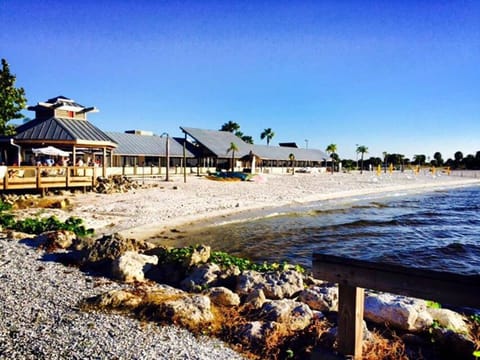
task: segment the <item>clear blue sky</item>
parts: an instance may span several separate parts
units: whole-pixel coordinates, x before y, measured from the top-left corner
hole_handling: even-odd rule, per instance
[[[276,133],[273,142],[294,141],[301,146],[323,149],[330,143],[337,144],[340,157],[354,159],[356,144],[368,146],[370,156],[381,156],[382,152],[401,153],[411,158],[415,153],[430,156],[439,150],[446,160],[458,149],[465,155],[480,151],[480,1],[139,1],[104,0],[56,1],[0,0],[0,58],[6,58],[17,77],[17,86],[24,87],[30,105],[58,95],[67,96],[86,106],[96,106],[101,111],[88,117],[95,125],[107,131],[138,129],[181,136],[180,126],[216,129],[229,120],[239,123],[242,131],[259,143],[262,130],[269,127]]]

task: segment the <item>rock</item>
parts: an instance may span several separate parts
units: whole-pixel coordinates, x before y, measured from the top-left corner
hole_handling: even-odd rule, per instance
[[[211,250],[210,246],[200,245],[193,249],[193,251],[191,255],[185,258],[184,263],[185,267],[190,267],[196,265],[206,263],[209,259],[210,258]]]
[[[131,180],[126,177],[122,175],[114,175],[108,178],[102,177],[97,177],[95,186],[93,190],[98,193],[108,194],[113,193],[124,193],[129,191],[134,190],[140,187],[140,184],[136,181]]]
[[[240,325],[235,332],[235,336],[238,340],[240,342],[249,346],[262,346],[265,342],[269,335],[278,330],[278,324],[274,322],[270,321],[265,322],[263,321],[253,321],[248,323]]]
[[[209,297],[204,295],[183,293],[173,296],[171,295],[164,298],[157,298],[157,301],[152,301],[151,297],[145,305],[143,313],[147,313],[154,317],[152,320],[159,320],[172,322],[176,324],[182,325],[188,328],[196,328],[200,325],[205,326],[209,324],[214,318],[211,308],[211,302]]]
[[[87,300],[87,302],[103,308],[118,309],[132,309],[138,306],[142,301],[142,297],[125,290],[112,290],[108,292]]]
[[[32,239],[37,237],[37,235],[24,233],[12,230],[7,230],[6,233],[7,238],[10,240],[15,240]]]
[[[426,302],[423,300],[405,297],[386,293],[380,294],[371,294],[366,297],[365,302],[365,309],[364,314],[365,318],[375,323],[382,324],[387,323],[392,326],[400,329],[414,332],[425,330],[433,324],[433,318],[427,311]]]
[[[299,295],[299,301],[300,301],[306,304],[312,309],[322,311],[338,311],[338,288],[335,286],[323,287],[325,286],[312,286],[302,291]]]
[[[83,251],[83,261],[88,263],[111,262],[128,251],[133,251],[140,252],[148,249],[152,246],[143,241],[123,237],[123,236],[118,233],[111,235],[105,235],[101,238],[97,239],[80,239],[75,245],[75,249]]]
[[[453,331],[458,333],[462,333],[466,334],[469,333],[469,328],[463,316],[451,310],[442,308],[433,308],[427,307],[427,311],[432,317],[436,321],[437,321],[439,326]]]
[[[215,283],[221,271],[220,267],[216,264],[212,263],[207,263],[194,268],[187,278],[184,279],[181,283],[181,288],[187,291],[199,290],[207,286],[215,286]]]
[[[313,317],[313,312],[306,304],[288,299],[278,300],[266,301],[261,308],[259,316],[264,320],[285,324],[288,329],[295,331],[296,330],[301,330],[307,327],[310,323]]]
[[[57,249],[65,249],[70,248],[76,239],[77,238],[75,233],[71,231],[65,230],[55,230],[53,231],[48,231],[41,234],[35,239],[40,243],[40,247],[51,251]]]
[[[112,275],[123,281],[128,282],[133,282],[137,281],[141,282],[145,281],[145,277],[144,273],[148,271],[152,266],[158,264],[158,258],[154,256],[143,255],[133,251],[127,251],[122,255],[118,258],[113,261],[112,266]]]
[[[210,297],[211,301],[216,305],[221,306],[236,306],[240,305],[240,297],[235,293],[227,288],[223,287],[215,287],[207,290],[206,295]]]
[[[255,289],[262,289],[266,297],[270,299],[276,299],[289,298],[302,291],[304,287],[302,274],[293,270],[268,272],[266,273],[262,273],[255,271],[249,270],[243,272],[238,278],[236,292],[242,295],[247,295]]]
[[[259,309],[262,307],[266,300],[263,290],[259,289],[255,289],[247,295],[247,297],[245,301],[245,304],[249,309],[254,310]]]
[[[433,328],[432,331],[432,337],[435,342],[441,349],[442,354],[443,358],[450,359],[473,359],[472,355],[476,348],[475,342],[468,336],[464,334],[460,334],[448,329],[440,328]]]

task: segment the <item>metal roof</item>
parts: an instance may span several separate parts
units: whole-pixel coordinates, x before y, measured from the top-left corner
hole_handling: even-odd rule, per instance
[[[232,133],[224,131],[208,130],[186,127],[179,128],[193,138],[201,145],[205,147],[215,156],[222,158],[228,158],[230,155],[227,150],[232,142],[236,144],[239,150],[237,153],[239,157],[247,156],[252,153],[262,159],[267,160],[289,160],[289,155],[293,153],[296,160],[305,161],[320,161],[331,158],[327,154],[320,150],[314,149],[308,149],[260,145],[254,145],[246,143],[238,137]]]
[[[166,137],[162,137],[155,135],[143,135],[127,133],[113,132],[106,132],[106,134],[114,140],[118,145],[114,152],[115,155],[134,156],[142,155],[147,156],[157,156],[166,157]],[[169,137],[169,156],[174,157],[183,157],[183,145],[178,142],[175,138]],[[186,148],[186,156],[191,158],[195,156]]]
[[[78,140],[94,142],[111,142],[113,146],[115,142],[102,131],[86,120],[82,120],[66,118],[55,118],[53,117],[46,120],[33,120],[17,127],[17,133],[14,138],[17,140],[43,140],[66,141],[80,141]]]
[[[116,146],[115,142],[108,135],[86,120],[53,117],[46,120],[39,120],[35,119],[28,122],[17,127],[17,134],[14,136],[15,140],[31,140],[60,141],[80,143],[88,142],[93,143],[97,142],[106,143],[114,147]]]

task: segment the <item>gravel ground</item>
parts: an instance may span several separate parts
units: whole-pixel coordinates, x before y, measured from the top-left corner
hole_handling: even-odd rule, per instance
[[[242,357],[218,340],[205,337],[196,337],[187,331],[173,326],[161,326],[151,323],[143,323],[122,315],[80,310],[79,305],[81,300],[123,286],[104,278],[86,275],[79,270],[49,260],[51,256],[29,246],[27,242],[9,240],[0,235],[0,359],[217,359],[241,359]]]

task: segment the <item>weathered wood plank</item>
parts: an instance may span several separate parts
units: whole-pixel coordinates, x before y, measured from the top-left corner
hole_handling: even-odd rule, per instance
[[[313,258],[313,273],[316,278],[354,287],[360,287],[436,301],[452,305],[480,308],[480,275],[463,275],[447,272],[405,267],[396,265],[375,263],[368,261],[342,258],[337,256],[314,253]]]
[[[363,325],[364,303],[364,289],[340,284],[339,289],[338,329],[338,342],[339,352],[345,355],[353,356],[354,359],[360,359],[362,354]]]

